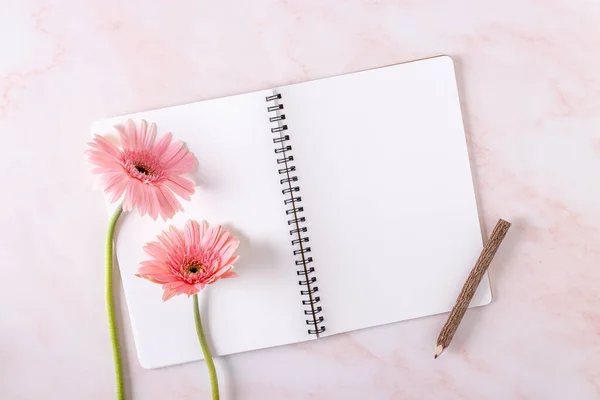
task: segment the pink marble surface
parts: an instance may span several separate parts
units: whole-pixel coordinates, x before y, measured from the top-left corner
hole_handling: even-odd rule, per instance
[[[92,119],[233,94],[447,53],[456,59],[468,138],[484,230],[488,234],[499,216],[515,223],[490,272],[496,300],[490,306],[469,311],[452,347],[435,363],[431,355],[443,315],[348,334],[316,342],[231,356],[218,360],[225,399],[600,399],[600,62],[600,1],[557,1],[329,1],[77,1],[0,1],[0,166],[2,173],[0,256],[3,282],[0,298],[0,399],[113,399],[113,375],[103,300],[102,246],[107,221],[101,196],[90,189],[90,178],[81,158]],[[127,316],[121,314],[131,399],[207,399],[210,389],[202,362],[160,370],[145,370],[138,366]]]

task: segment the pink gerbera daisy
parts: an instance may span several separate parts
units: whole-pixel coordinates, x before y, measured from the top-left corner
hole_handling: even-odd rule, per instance
[[[138,270],[138,276],[163,285],[163,302],[181,293],[190,296],[196,294],[207,285],[213,283],[220,278],[232,278],[238,275],[231,270],[239,257],[234,255],[240,241],[227,230],[223,230],[220,225],[211,226],[204,222],[188,221],[182,233],[173,226],[159,235],[156,242],[149,242],[143,249],[154,259],[142,262]]]
[[[172,136],[169,132],[156,141],[157,129],[155,123],[149,124],[143,119],[138,127],[132,120],[128,120],[124,126],[114,126],[120,136],[120,148],[101,135],[95,135],[86,152],[87,159],[94,165],[92,173],[100,175],[100,183],[111,204],[123,197],[123,210],[128,211],[136,207],[141,215],[148,214],[156,220],[159,214],[165,220],[171,217],[178,211],[183,210],[174,193],[186,200],[190,199],[195,190],[194,183],[181,175],[191,171],[196,166],[196,159],[181,142],[171,142]]]

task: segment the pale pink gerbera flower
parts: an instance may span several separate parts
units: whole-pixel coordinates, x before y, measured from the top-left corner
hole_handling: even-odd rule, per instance
[[[101,135],[95,135],[86,152],[87,159],[94,165],[92,173],[100,175],[100,183],[111,204],[123,197],[123,210],[128,211],[136,207],[141,215],[148,214],[155,220],[159,215],[165,220],[171,217],[178,211],[183,210],[174,193],[189,201],[195,189],[194,183],[181,175],[191,171],[196,166],[196,159],[181,142],[171,142],[172,136],[169,132],[156,141],[157,127],[153,122],[150,126],[143,119],[138,127],[132,120],[128,120],[124,126],[114,126],[120,136],[120,148]]]
[[[143,249],[154,259],[142,262],[138,270],[138,276],[163,285],[163,302],[181,293],[190,296],[196,294],[206,286],[222,278],[232,278],[238,275],[232,271],[233,265],[240,257],[234,255],[240,241],[227,230],[223,230],[221,226],[211,226],[204,222],[188,221],[182,233],[173,226],[159,235],[156,242],[149,242]]]

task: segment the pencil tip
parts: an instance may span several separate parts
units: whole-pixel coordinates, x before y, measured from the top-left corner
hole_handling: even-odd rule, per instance
[[[444,350],[444,346],[440,345],[439,344],[436,348],[435,354],[434,355],[434,359],[436,359],[441,355]]]

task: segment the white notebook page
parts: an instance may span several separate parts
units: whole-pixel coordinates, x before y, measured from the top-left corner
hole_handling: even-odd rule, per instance
[[[448,56],[435,58],[280,88],[298,177],[314,262],[327,334],[333,334],[447,311],[451,309],[465,279],[481,251],[482,241],[452,61]],[[473,307],[491,302],[489,282],[485,276],[472,302]]]
[[[203,322],[215,355],[222,355],[312,339],[307,332],[285,214],[265,100],[271,90],[249,94],[173,107],[100,121],[93,125],[92,132],[103,134],[111,131],[112,126],[131,118],[138,122],[142,119],[157,123],[159,134],[171,131],[175,140],[184,141],[197,158],[199,165],[195,180],[199,186],[191,202],[183,202],[185,211],[166,223],[161,220],[155,222],[148,216],[140,217],[136,211],[123,214],[116,235],[116,252],[140,363],[143,367],[152,368],[203,359],[194,327],[191,298],[178,296],[166,302],[161,301],[161,286],[134,276],[140,262],[148,258],[141,248],[170,224],[182,227],[188,219],[205,220],[230,228],[241,240],[239,251],[241,258],[235,265],[239,278],[218,281],[201,292]]]

